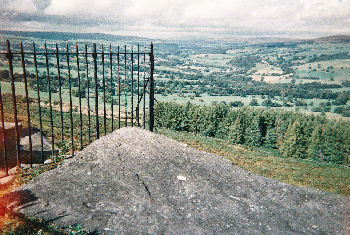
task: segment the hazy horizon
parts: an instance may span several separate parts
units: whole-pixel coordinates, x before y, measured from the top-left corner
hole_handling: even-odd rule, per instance
[[[215,1],[201,0],[180,0],[176,1],[164,0],[145,0],[141,1],[135,0],[101,0],[97,1],[91,0],[0,0],[0,6],[2,10],[0,14],[0,29],[16,31],[40,31],[90,33],[101,33],[119,35],[137,36],[158,39],[205,39],[235,37],[278,37],[306,39],[333,35],[350,34],[350,0],[267,0],[261,1],[219,0]]]

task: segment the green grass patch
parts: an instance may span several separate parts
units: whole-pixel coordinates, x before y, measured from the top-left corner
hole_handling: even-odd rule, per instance
[[[227,141],[186,132],[177,132],[166,129],[158,128],[157,132],[179,141],[185,143],[194,148],[222,156],[232,161],[234,165],[254,173],[270,178],[290,184],[298,186],[305,186],[343,195],[350,196],[350,168],[345,166],[341,166],[329,163],[318,162],[307,160],[280,157],[277,151],[269,150],[262,148],[249,148],[245,146],[231,144]]]
[[[0,232],[0,234],[15,235],[76,235],[91,234],[80,225],[70,226],[64,229],[61,229],[56,226],[55,225],[45,221],[31,217],[25,217],[20,214],[13,214],[12,217],[17,217],[17,220],[12,220],[10,224],[5,224],[4,228]]]

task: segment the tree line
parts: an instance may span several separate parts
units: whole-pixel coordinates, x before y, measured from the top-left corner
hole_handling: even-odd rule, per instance
[[[258,147],[262,146],[267,148],[278,149],[280,153],[283,157],[290,157],[304,159],[311,159],[336,163],[341,164],[348,164],[350,153],[350,122],[331,120],[321,116],[309,115],[286,111],[269,109],[249,108],[244,107],[236,109],[232,109],[226,105],[221,105],[201,106],[188,103],[184,105],[171,102],[158,102],[155,107],[155,122],[157,127],[162,127],[178,131],[182,131],[191,132],[227,140],[234,144],[240,144],[254,147]]]

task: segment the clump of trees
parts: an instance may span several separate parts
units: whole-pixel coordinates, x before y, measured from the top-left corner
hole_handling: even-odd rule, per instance
[[[263,147],[278,149],[282,156],[305,159],[311,159],[342,164],[348,164],[350,153],[350,123],[342,121],[329,120],[322,116],[308,116],[303,114],[278,110],[251,108],[244,107],[233,110],[227,105],[223,105],[201,106],[188,103],[184,105],[171,102],[159,102],[155,107],[156,126],[174,130],[191,132],[228,140],[235,144],[241,144],[254,147],[265,146]]]

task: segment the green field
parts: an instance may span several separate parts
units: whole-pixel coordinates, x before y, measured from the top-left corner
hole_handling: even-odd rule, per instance
[[[191,133],[177,132],[166,129],[157,129],[157,132],[187,144],[192,147],[200,150],[220,155],[232,161],[234,165],[263,176],[275,179],[292,185],[312,187],[334,193],[350,196],[350,170],[348,167],[325,163],[321,163],[317,162],[280,157],[279,154],[273,151],[261,148],[252,149],[239,145],[233,145],[227,141],[193,134]]]

